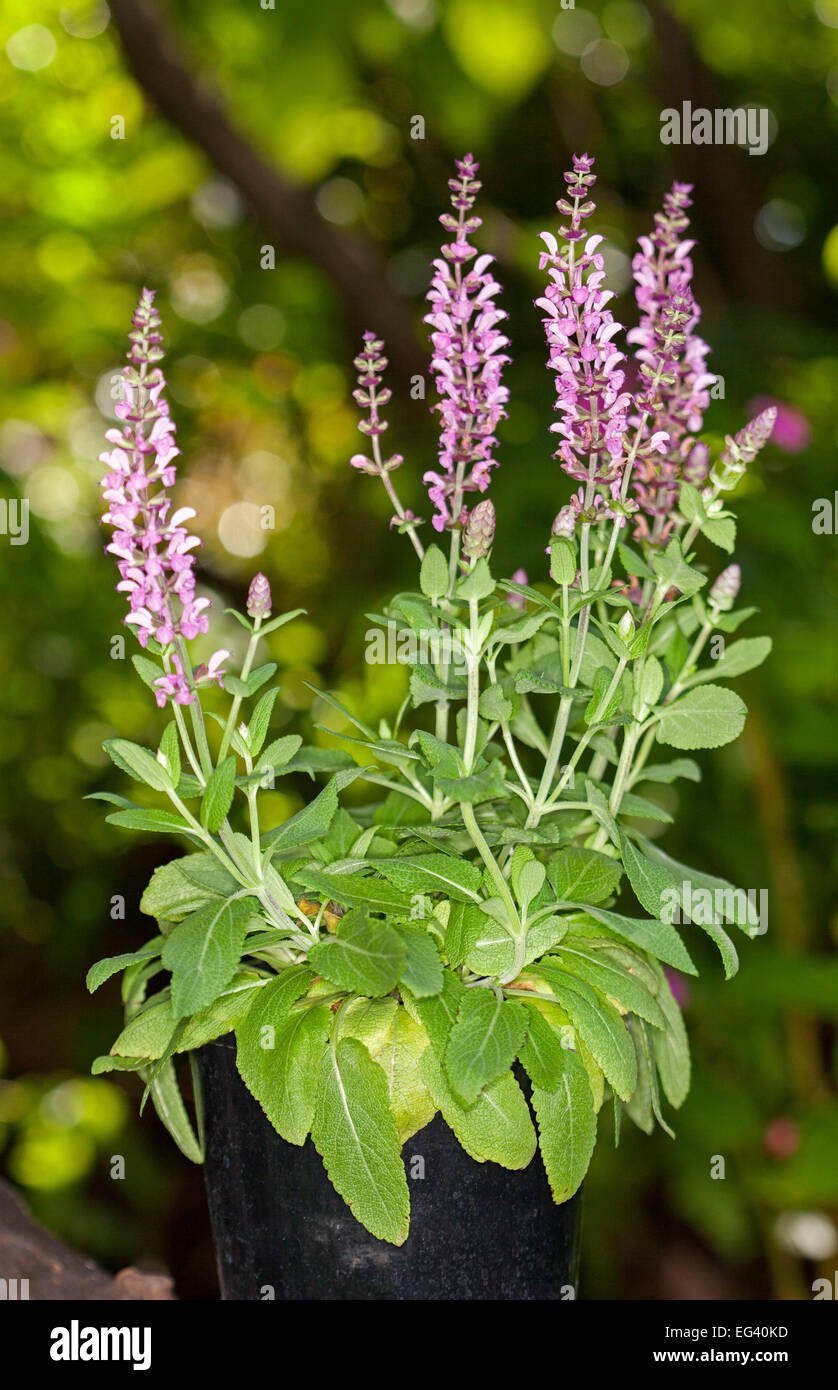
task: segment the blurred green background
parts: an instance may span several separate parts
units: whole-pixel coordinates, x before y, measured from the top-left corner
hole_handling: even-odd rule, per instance
[[[435,453],[429,402],[410,398],[409,377],[425,368],[422,304],[453,156],[473,149],[483,176],[481,247],[497,254],[513,346],[512,401],[492,491],[500,515],[497,561],[543,579],[545,537],[568,483],[550,456],[551,392],[538,312],[537,230],[552,226],[570,150],[597,156],[597,231],[606,233],[619,318],[632,324],[631,251],[673,178],[695,182],[696,287],[724,396],[710,407],[705,438],[718,442],[767,396],[782,404],[777,435],[738,491],[743,600],[762,609],[744,631],[774,636],[773,659],[739,686],[752,712],[739,743],[702,758],[703,784],[666,790],[678,819],[667,840],[676,857],[770,894],[768,936],[743,945],[741,974],[725,986],[712,947],[690,940],[704,971],[686,997],[696,1075],[673,1142],[627,1129],[615,1153],[606,1119],[586,1191],[582,1292],[589,1298],[812,1297],[812,1281],[838,1267],[836,860],[836,536],[812,533],[813,502],[834,494],[838,418],[838,191],[833,174],[838,108],[838,0],[668,0],[564,0],[199,0],[152,4],[79,0],[6,0],[0,25],[0,365],[2,497],[30,499],[29,544],[0,535],[0,920],[2,924],[0,1164],[45,1224],[113,1269],[130,1262],[169,1266],[181,1297],[216,1297],[201,1174],[179,1155],[150,1113],[140,1122],[132,1083],[85,1075],[120,1027],[116,984],[88,999],[82,977],[93,959],[137,946],[147,928],[136,905],[149,873],[172,852],[156,836],[125,836],[84,793],[121,782],[99,748],[114,733],[151,743],[160,727],[156,709],[119,650],[123,611],[98,525],[98,459],[133,304],[143,283],[158,289],[182,459],[179,498],[200,511],[201,580],[215,600],[212,646],[237,647],[239,633],[222,614],[260,567],[271,577],[277,608],[306,607],[309,616],[270,639],[284,678],[278,719],[311,730],[310,682],[330,685],[370,720],[393,712],[403,695],[403,668],[363,665],[364,614],[414,577],[410,545],[387,530],[385,495],[346,464],[358,446],[350,364],[362,326],[387,333],[393,362],[392,446],[404,454],[402,500],[428,516],[419,479]],[[697,107],[768,107],[772,143],[762,158],[732,146],[662,146],[659,113],[688,99]],[[271,816],[282,821],[308,794],[305,784],[272,795]],[[126,1155],[126,1179],[110,1180],[111,1155]],[[260,529],[261,507],[274,507],[275,529]]]

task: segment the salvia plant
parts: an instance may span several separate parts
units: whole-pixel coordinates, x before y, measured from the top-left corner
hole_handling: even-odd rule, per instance
[[[691,1062],[671,972],[696,973],[685,939],[694,923],[712,937],[729,978],[738,958],[725,923],[758,932],[742,890],[672,859],[657,843],[669,816],[648,791],[701,773],[687,753],[735,740],[747,714],[741,698],[720,682],[759,665],[771,645],[764,637],[725,642],[753,610],[736,608],[741,572],[730,562],[717,575],[695,556],[700,538],[730,555],[736,533],[727,498],[772,431],[773,410],[748,423],[713,460],[700,437],[711,384],[693,296],[688,186],[675,184],[633,260],[640,323],[623,340],[607,288],[601,235],[591,235],[593,159],[579,155],[566,175],[557,233],[543,233],[541,310],[555,392],[556,459],[572,488],[545,535],[544,575],[497,579],[490,564],[496,513],[485,495],[498,462],[496,429],[505,415],[507,346],[492,259],[474,248],[478,164],[469,156],[458,162],[426,313],[441,430],[437,463],[425,473],[436,542],[423,544],[420,519],[401,506],[392,477],[404,460],[385,451],[385,345],[368,331],[355,364],[366,449],[350,462],[381,481],[420,562],[418,590],[396,594],[376,622],[410,667],[409,694],[394,721],[374,728],[323,691],[319,695],[352,726],[356,755],[271,735],[274,664],[255,664],[260,641],[296,614],[273,617],[268,579],[256,575],[238,620],[248,636],[238,675],[224,650],[193,666],[189,643],[209,630],[208,600],[195,597],[193,512],[172,507],[177,449],[164,390],[159,318],[150,291],[139,299],[103,487],[122,592],[142,651],[133,664],[169,718],[155,752],[117,737],[104,745],[116,766],[169,801],[159,810],[105,792],[112,824],[184,838],[189,852],[155,871],[140,903],[159,930],[140,950],[100,962],[89,973],[91,990],[122,970],[126,1026],[94,1071],[135,1070],[184,1153],[200,1161],[201,1147],[178,1088],[173,1058],[233,1030],[240,1075],[282,1138],[301,1146],[310,1134],[334,1186],[369,1232],[398,1246],[408,1236],[409,1196],[401,1148],[439,1112],[470,1157],[516,1170],[540,1153],[557,1203],[578,1190],[594,1149],[598,1112],[610,1101],[617,1135],[623,1113],[647,1133],[686,1098]],[[260,824],[260,790],[302,771],[329,779],[301,812],[266,833]],[[366,805],[341,808],[338,794],[357,778],[372,788]],[[225,718],[204,709],[202,690],[221,685],[231,705]],[[700,665],[712,637],[716,660]]]

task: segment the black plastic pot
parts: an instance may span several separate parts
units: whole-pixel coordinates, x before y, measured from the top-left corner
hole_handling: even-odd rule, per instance
[[[197,1052],[197,1074],[204,1114],[206,1152],[205,1173],[222,1296],[226,1300],[559,1300],[574,1297],[577,1275],[582,1192],[562,1206],[554,1205],[539,1155],[521,1172],[510,1172],[493,1163],[477,1164],[463,1151],[439,1115],[404,1146],[411,1197],[411,1229],[407,1242],[398,1248],[377,1240],[358,1224],[331,1185],[310,1139],[301,1149],[281,1140],[235,1070],[235,1040],[230,1034]]]

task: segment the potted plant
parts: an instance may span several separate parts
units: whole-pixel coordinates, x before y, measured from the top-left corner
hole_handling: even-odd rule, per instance
[[[728,978],[738,967],[726,920],[752,935],[759,929],[740,890],[670,858],[654,834],[671,818],[653,797],[654,787],[701,775],[689,752],[731,742],[745,723],[744,702],[720,681],[757,666],[770,648],[767,639],[727,640],[751,611],[735,609],[740,570],[730,563],[710,582],[696,541],[732,552],[736,528],[725,499],[772,430],[770,409],[729,439],[713,465],[699,436],[710,384],[692,291],[687,186],[675,184],[633,261],[640,323],[631,333],[633,365],[620,350],[598,237],[585,228],[594,211],[592,158],[573,157],[556,235],[544,233],[542,312],[556,393],[558,461],[577,489],[552,522],[543,577],[499,579],[490,566],[496,515],[486,493],[508,392],[502,382],[507,345],[489,256],[475,253],[477,163],[459,160],[427,312],[441,428],[439,463],[426,474],[438,544],[420,540],[420,521],[401,505],[392,478],[402,458],[383,453],[383,343],[367,332],[355,367],[368,452],[351,459],[357,470],[380,478],[420,564],[417,590],[396,594],[369,634],[368,657],[409,663],[409,694],[395,718],[374,727],[321,691],[352,727],[355,756],[271,734],[274,663],[257,664],[260,641],[296,615],[272,616],[269,581],[257,574],[238,620],[247,636],[238,675],[224,649],[193,666],[189,645],[209,630],[208,600],[196,596],[190,509],[171,510],[177,448],[164,393],[159,317],[147,290],[138,304],[103,486],[122,591],[142,650],[133,664],[169,717],[155,752],[116,737],[104,745],[116,766],[169,801],[161,810],[105,792],[112,824],[184,839],[189,851],[155,871],[140,903],[159,931],[141,948],[92,967],[90,989],[122,971],[126,1026],[94,1071],[134,1070],[185,1155],[199,1162],[206,1148],[209,1194],[225,1298],[557,1298],[574,1296],[580,1190],[605,1105],[649,1132],[687,1095],[690,1053],[668,972],[696,973],[685,939],[693,922],[716,942]],[[328,778],[300,813],[266,832],[260,821],[260,790],[293,772]],[[174,1058],[188,1052],[195,1066],[196,1131],[179,1091]],[[346,810],[339,794],[362,781],[370,798]],[[204,691],[221,685],[230,703],[224,716]],[[711,635],[716,660],[700,666]]]

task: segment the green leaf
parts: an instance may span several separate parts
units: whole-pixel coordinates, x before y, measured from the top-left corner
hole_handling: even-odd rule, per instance
[[[598,903],[609,897],[616,891],[622,876],[622,868],[618,860],[589,849],[572,847],[555,852],[548,862],[547,873],[557,899],[564,901]]]
[[[636,919],[597,906],[578,904],[587,914],[606,926],[618,936],[654,956],[661,961],[688,974],[697,975],[697,970],[678,933],[670,923],[652,919]]]
[[[277,630],[298,616],[305,614],[307,610],[301,608],[279,615],[260,627],[260,637],[266,636],[270,633]]]
[[[482,803],[500,796],[506,797],[503,769],[499,762],[493,761],[479,772],[454,779],[439,777],[435,778],[437,787],[447,796],[455,800],[472,804]]]
[[[653,1046],[656,1063],[664,1091],[670,1103],[676,1108],[680,1107],[688,1094],[690,1083],[690,1056],[688,1039],[681,1012],[663,972],[661,970],[658,994],[658,1001],[666,1017],[667,1026],[664,1031],[654,1033]]]
[[[575,1051],[560,1048],[562,1068],[557,1085],[549,1090],[534,1084],[532,1094],[532,1105],[536,1115],[541,1153],[554,1200],[558,1204],[565,1202],[578,1190],[588,1169],[596,1141],[597,1125],[592,1094],[585,1067]]]
[[[621,829],[620,834],[621,853],[626,872],[637,899],[655,918],[671,923],[678,904],[678,897],[673,895],[673,879],[660,865],[654,863],[641,853]]]
[[[534,1156],[537,1141],[528,1106],[521,1089],[510,1072],[506,1072],[482,1091],[474,1103],[467,1107],[462,1105],[448,1082],[434,1049],[429,1046],[422,1055],[420,1068],[434,1102],[465,1151],[478,1162],[492,1161],[512,1170],[524,1169]]]
[[[328,894],[334,901],[347,907],[367,908],[371,911],[403,914],[411,912],[411,900],[388,882],[375,876],[356,873],[331,873],[302,866],[295,875],[294,881],[309,889]]]
[[[86,975],[86,987],[91,994],[116,973],[140,961],[151,960],[159,956],[164,939],[161,935],[139,950],[103,959],[92,966]]]
[[[550,545],[550,573],[555,584],[563,586],[570,585],[576,576],[577,566],[576,545],[566,537],[554,537]]]
[[[155,689],[154,682],[165,674],[162,667],[157,663],[137,654],[132,656],[132,663],[144,684],[151,689]]]
[[[287,735],[271,742],[266,749],[262,752],[257,764],[257,770],[266,770],[270,768],[275,772],[282,768],[295,756],[302,744],[302,738],[298,735]]]
[[[506,975],[513,965],[515,948],[507,930],[496,920],[484,917],[485,926],[467,952],[466,963],[476,973],[500,978]],[[567,931],[567,922],[560,917],[551,915],[540,919],[527,929],[524,960],[525,966],[537,959],[563,938]]]
[[[396,1123],[401,1144],[429,1123],[436,1112],[436,1106],[423,1079],[421,1069],[421,1057],[428,1045],[428,1035],[422,1025],[415,1021],[404,1008],[396,1008],[385,1035],[369,1049],[372,1057],[383,1070],[387,1083],[390,1110]]]
[[[277,667],[276,662],[268,662],[252,670],[247,678],[246,684],[247,688],[248,696],[253,696],[260,687],[275,674]]]
[[[512,717],[515,711],[515,705],[505,694],[502,686],[495,684],[486,688],[479,697],[478,710],[480,717],[490,722],[507,723]]]
[[[770,654],[773,645],[771,637],[757,637],[759,638],[741,639],[732,643],[714,663],[711,669],[700,671],[689,678],[692,685],[722,677],[731,679],[758,667]]]
[[[181,779],[181,765],[179,737],[177,727],[174,721],[167,725],[160,742],[160,750],[166,761],[166,765],[173,785],[177,787]]]
[[[116,766],[127,773],[135,780],[146,784],[159,791],[169,791],[173,785],[172,779],[166,769],[148,749],[124,739],[105,740],[102,746]]]
[[[649,707],[655,706],[659,700],[663,687],[664,677],[663,668],[659,660],[654,656],[649,656],[644,663],[639,683],[638,690],[639,697],[642,703]]]
[[[659,864],[668,873],[679,888],[682,907],[694,921],[701,925],[700,917],[692,915],[690,909],[698,906],[701,901],[699,894],[711,894],[714,910],[723,920],[733,922],[749,935],[756,934],[757,924],[752,921],[751,904],[745,891],[735,886],[727,880],[689,867],[667,855],[656,843],[641,836],[640,841],[648,857]],[[693,902],[688,901],[683,890],[688,884]]]
[[[729,553],[733,553],[736,539],[736,521],[729,517],[714,517],[705,521],[701,527],[702,534],[714,544]]]
[[[336,935],[315,945],[309,952],[309,961],[316,970],[340,988],[366,995],[375,996],[386,994],[395,987],[405,967],[408,953],[404,941],[392,927],[371,918],[362,910],[356,909],[346,915],[339,924]]]
[[[680,881],[673,869],[684,868],[671,861],[672,868],[664,862],[656,861],[641,854],[626,837],[622,835],[624,864],[637,897],[647,909],[663,921],[671,922],[676,913],[680,915],[682,911],[708,934],[718,947],[722,958],[726,978],[731,978],[738,970],[738,955],[732,942],[716,919],[714,899],[709,914],[694,911],[691,903],[692,883],[689,870]],[[687,887],[691,897],[687,898]]]
[[[217,833],[226,817],[232,804],[235,790],[236,760],[235,755],[228,755],[213,771],[208,782],[201,802],[200,813],[201,824],[213,834]]]
[[[680,777],[696,782],[701,781],[701,772],[697,763],[690,759],[675,759],[670,762],[644,767],[637,778],[637,782],[649,781],[659,783],[670,784]]]
[[[338,792],[361,775],[362,769],[354,765],[351,769],[338,772],[309,805],[278,827],[263,836],[263,844],[276,850],[305,845],[327,834],[332,820],[338,808]]]
[[[139,808],[114,812],[106,817],[106,822],[127,828],[137,830],[171,834],[180,832],[191,835],[195,833],[188,824],[177,815],[171,812],[154,808]]]
[[[420,925],[402,924],[395,929],[406,946],[406,961],[399,980],[408,987],[416,999],[439,993],[443,986],[443,966],[435,939]]]
[[[682,555],[680,541],[674,537],[669,543],[665,552],[658,552],[653,556],[652,563],[660,585],[666,588],[675,587],[685,596],[691,595],[707,583],[706,576],[688,565]]]
[[[490,921],[480,909],[471,903],[452,901],[450,905],[450,912],[445,930],[444,947],[449,964],[455,969],[462,965],[469,951],[473,946],[483,930],[491,926]]]
[[[556,1089],[563,1072],[563,1059],[561,1054],[567,1050],[563,1045],[561,1035],[548,1021],[538,1006],[532,1004],[527,1008],[528,1020],[526,1039],[518,1055],[533,1085],[545,1090]],[[521,1003],[528,1004],[528,1000],[522,998]]]
[[[269,727],[274,705],[279,693],[278,688],[265,693],[260,699],[254,709],[248,725],[248,741],[252,757],[257,758],[263,746]]]
[[[619,963],[585,947],[579,941],[566,942],[555,951],[555,958],[562,968],[579,977],[605,994],[611,999],[657,1028],[665,1027],[666,1020],[656,999],[643,983]]]
[[[167,938],[163,952],[163,963],[172,973],[172,1002],[174,1018],[181,1018],[209,1005],[229,982],[239,962],[245,937],[245,924],[253,914],[255,904],[253,900],[231,899],[219,905],[213,904],[198,910],[175,927]]]
[[[237,1065],[242,1078],[276,1130],[287,1142],[299,1146],[305,1142],[313,1121],[321,1059],[329,1037],[333,1016],[327,1004],[291,1011],[290,992],[281,975],[275,983],[280,987],[265,1000],[269,985],[259,992],[262,996],[237,1031]],[[295,982],[293,993],[300,986],[300,993],[307,987],[309,971]]]
[[[155,996],[150,1002],[130,1019],[111,1047],[111,1054],[118,1056],[155,1060],[162,1057],[174,1028],[170,999]]]
[[[420,586],[424,595],[435,601],[448,593],[449,573],[448,563],[445,556],[439,547],[433,544],[426,549],[421,565],[420,574]]]
[[[461,1102],[471,1106],[486,1085],[508,1070],[522,1045],[526,1031],[527,1014],[516,1001],[503,999],[487,988],[473,988],[466,993],[448,1041],[445,1057],[445,1068],[449,1082]]]
[[[203,1151],[194,1131],[184,1104],[173,1063],[169,1059],[150,1083],[151,1098],[157,1114],[183,1154],[193,1162],[199,1164],[203,1162]],[[139,1073],[147,1083],[149,1079],[146,1068]]]
[[[747,710],[739,696],[724,687],[706,685],[690,691],[665,708],[657,723],[657,737],[660,742],[676,748],[688,750],[721,746],[734,740],[742,731]]]
[[[443,989],[433,996],[413,998],[409,991],[403,991],[404,1004],[410,1014],[424,1026],[436,1051],[440,1056],[444,1055],[448,1039],[466,991],[459,977],[449,970],[443,970]]]
[[[199,859],[205,856],[196,855],[173,861],[156,869],[140,900],[140,910],[160,921],[177,921],[206,905],[217,895],[213,890],[196,884],[185,872],[183,867],[189,859]],[[236,886],[231,878],[233,892]]]
[[[470,600],[479,600],[487,597],[494,592],[495,582],[486,559],[481,557],[475,562],[467,575],[459,581],[456,587],[456,594],[458,598]]]
[[[396,858],[377,865],[388,881],[410,894],[419,893],[444,892],[451,900],[475,902],[479,900],[482,878],[481,870],[475,864],[440,852],[423,855]]]
[[[345,1200],[356,1219],[377,1238],[401,1246],[407,1237],[409,1226],[409,1193],[400,1151],[400,1142],[396,1123],[390,1111],[387,1080],[383,1071],[370,1057],[363,1045],[351,1038],[345,1038],[323,1055],[312,1137],[334,1187]]]
[[[618,1095],[626,1101],[631,1097],[636,1083],[637,1073],[634,1045],[617,1009],[593,989],[582,981],[542,962],[536,968],[538,975],[547,981],[555,997],[565,1010],[584,1043]]]

